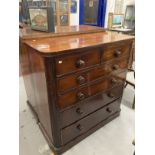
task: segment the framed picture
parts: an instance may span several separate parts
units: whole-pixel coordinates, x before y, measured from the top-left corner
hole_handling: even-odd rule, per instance
[[[59,8],[61,13],[67,13],[68,11],[68,0],[59,0]]]
[[[48,32],[54,32],[54,17],[53,8],[51,7],[31,7],[29,8],[30,22],[31,28],[34,30],[36,30]]]
[[[108,16],[108,28],[115,28],[122,27],[123,26],[124,14],[119,14],[109,13]]]
[[[71,10],[70,8],[71,12],[72,13],[77,13],[77,0],[71,0]]]
[[[124,15],[122,14],[113,14],[112,25],[112,27],[122,27],[123,23],[123,19]]]
[[[60,18],[60,25],[65,26],[69,25],[68,24],[68,15],[61,15]]]

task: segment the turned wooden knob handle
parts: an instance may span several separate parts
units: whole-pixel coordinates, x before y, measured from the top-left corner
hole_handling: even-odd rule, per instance
[[[79,126],[78,124],[76,128],[81,131],[82,130],[85,128],[83,126],[79,124]]]
[[[112,83],[116,84],[118,82],[117,79],[113,78],[111,80]]]
[[[76,111],[78,114],[83,114],[83,110],[82,112],[81,108],[77,108]]]
[[[81,60],[78,60],[76,63],[76,67],[79,68],[83,67],[85,65],[85,61]]]
[[[106,110],[107,112],[112,113],[113,111],[109,106]]]
[[[85,78],[83,76],[79,76],[77,79],[77,81],[80,85],[81,84],[85,82]]]
[[[116,49],[115,54],[114,52],[115,57],[119,57],[121,55],[121,51],[117,50]]]
[[[84,94],[80,92],[80,93],[77,94],[77,96],[79,100],[83,100],[85,98],[85,94]]]
[[[119,69],[119,65],[114,65],[113,68],[114,70],[118,70]]]
[[[113,93],[111,91],[110,93],[109,91],[108,96],[112,98],[115,97]]]

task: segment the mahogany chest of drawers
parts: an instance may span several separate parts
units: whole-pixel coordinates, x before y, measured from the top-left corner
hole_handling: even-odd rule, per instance
[[[21,46],[20,59],[23,76],[28,99],[28,103],[35,115],[39,125],[49,145],[56,154],[60,154],[67,150],[74,145],[116,117],[120,115],[120,106],[124,83],[126,78],[127,69],[130,56],[130,52],[132,47],[133,37],[119,34],[112,32],[100,32],[96,33],[91,33],[80,35],[71,35],[58,37],[38,38],[26,40],[21,40]]]

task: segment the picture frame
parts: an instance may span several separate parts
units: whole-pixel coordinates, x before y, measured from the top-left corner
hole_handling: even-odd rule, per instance
[[[68,11],[68,0],[59,0],[59,8],[61,13],[67,13]]]
[[[54,20],[55,22],[54,18],[54,14],[53,9],[52,7],[42,6],[44,7],[29,7],[30,23],[31,29],[40,31],[49,32],[53,32],[55,31]]]
[[[118,28],[123,26],[124,16],[124,14],[119,14],[109,13],[108,16],[108,28]]]
[[[60,22],[61,26],[64,26],[68,25],[68,15],[61,15],[60,18]]]
[[[70,12],[73,13],[77,13],[77,0],[71,0],[71,5]]]
[[[112,25],[112,27],[122,27],[123,25],[124,18],[124,14],[113,14]]]

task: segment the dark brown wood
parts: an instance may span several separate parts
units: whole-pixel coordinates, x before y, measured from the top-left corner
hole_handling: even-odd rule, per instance
[[[119,34],[112,32],[101,32],[101,31],[90,33],[89,31],[82,35],[81,33],[72,35],[66,33],[66,37],[64,34],[54,35],[53,39],[51,34],[41,34],[35,31],[32,35],[26,31],[24,35],[24,28],[20,37],[20,56],[21,70],[23,74],[24,81],[30,107],[35,114],[38,121],[38,124],[48,142],[49,146],[53,149],[56,154],[60,154],[67,150],[92,133],[119,115],[120,111],[120,106],[124,83],[126,76],[130,53],[130,51],[134,37]],[[96,28],[91,28],[95,31]],[[64,30],[60,28],[62,32]]]
[[[96,95],[87,99],[83,102],[78,103],[74,106],[64,111],[62,111],[61,118],[61,126],[64,127],[68,126],[68,125],[73,123],[82,118],[102,107],[111,102],[121,97],[122,95],[123,89],[123,85],[120,85],[120,86],[110,89],[105,92],[96,94]],[[109,96],[109,94],[113,94],[113,97]]]
[[[122,46],[126,45],[130,46],[131,45],[134,38],[133,36],[130,36],[107,31],[107,32],[88,33],[81,35],[72,35],[59,37],[55,37],[39,38],[27,40],[23,40],[26,44],[34,49],[35,49],[42,54],[49,55],[58,55],[62,54],[75,53],[80,51],[83,52],[83,50],[95,48],[100,47],[104,50],[104,48],[115,48],[120,49],[119,47],[120,45],[122,49]],[[113,54],[114,54],[113,52],[112,56],[113,58]]]
[[[128,68],[130,71],[130,69],[133,70],[133,63],[135,60],[135,42],[133,42],[132,47],[130,54],[130,56]]]
[[[91,83],[90,85],[80,88],[74,90],[64,94],[58,96],[58,104],[61,109],[77,103],[78,102],[85,99],[98,93],[104,91],[113,87],[124,83],[125,82],[126,72],[120,74],[109,76],[96,83]],[[112,82],[115,80],[117,82]],[[121,76],[123,75],[124,77]]]
[[[89,115],[88,116],[83,118],[83,119],[78,121],[72,125],[69,126],[65,128],[61,131],[62,139],[62,143],[63,145],[74,139],[80,135],[84,134],[86,132],[91,128],[92,128],[96,125],[104,120],[113,114],[119,111],[120,111],[120,102],[114,101],[116,102],[111,103],[108,105],[100,109]]]
[[[34,110],[38,116],[39,119],[46,130],[47,133],[52,142],[53,141],[51,125],[50,120],[49,107],[48,103],[47,88],[46,82],[45,71],[44,58],[42,57],[33,50],[28,47],[26,49],[26,46],[22,52],[21,50],[20,57],[21,61],[25,62],[24,63],[24,68],[22,65],[22,72],[27,72],[27,75],[24,76],[24,82],[27,94],[28,100]]]
[[[62,148],[57,152],[61,153],[65,152],[65,151],[69,149],[67,148],[70,148],[76,144],[81,141],[88,136],[94,132],[108,123],[120,115],[120,111],[118,112],[117,112],[110,116],[108,118],[97,124],[95,125],[97,126],[95,126],[83,134],[79,136],[75,139],[71,141],[65,145],[64,144],[63,148]]]
[[[38,123],[39,126],[49,146],[55,154],[56,155],[60,155],[66,151],[70,148],[78,143],[88,136],[93,133],[97,130],[105,125],[120,115],[120,111],[118,112],[117,112],[106,119],[95,126],[86,132],[86,133],[79,136],[75,139],[73,141],[69,141],[71,142],[67,144],[62,147],[57,148],[57,147],[54,146],[52,141],[50,141],[48,136],[45,131],[41,123]]]
[[[103,63],[115,58],[118,58],[125,55],[129,55],[130,52],[129,52],[131,49],[131,45],[128,45],[132,43],[128,42],[130,43],[123,45],[119,46],[121,45],[117,46],[118,45],[111,47],[103,48],[103,52],[102,55],[101,60]]]
[[[117,60],[113,60],[112,62],[104,64],[93,69],[88,71],[89,72],[79,72],[75,74],[73,74],[66,76],[61,77],[63,78],[58,78],[57,81],[57,89],[59,92],[63,92],[67,90],[69,90],[76,87],[80,87],[82,85],[88,83],[86,82],[91,82],[98,79],[108,75],[113,74],[113,75],[118,73],[126,69],[128,65],[128,57],[124,57],[122,58]],[[116,65],[119,67],[116,69],[112,68]]]
[[[56,74],[59,75],[64,75],[71,72],[75,71],[79,71],[81,69],[90,67],[100,63],[100,56],[99,49],[94,49],[96,50],[92,50],[88,53],[77,54],[64,56],[60,57],[56,59]],[[93,58],[93,59],[90,58],[94,57]]]

